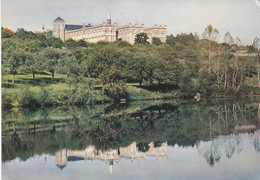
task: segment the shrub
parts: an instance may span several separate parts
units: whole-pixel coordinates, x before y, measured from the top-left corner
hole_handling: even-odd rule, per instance
[[[41,88],[41,89],[37,97],[38,102],[42,104],[42,105],[46,105],[49,104],[49,98],[50,100],[49,93],[45,88]]]
[[[112,100],[104,94],[103,91],[97,90],[95,89],[96,81],[92,80],[94,79],[85,78],[81,78],[81,82],[76,83],[78,84],[71,84],[75,86],[75,88],[71,91],[69,92],[68,101],[69,104],[78,104],[76,105],[92,104],[102,102],[106,102]]]
[[[7,94],[3,92],[2,93],[2,109],[6,109],[12,107],[12,102],[11,97]]]
[[[118,82],[116,83],[110,83],[106,84],[103,86],[103,90],[105,94],[106,95],[111,98],[115,100],[119,100],[123,98],[128,98],[128,95],[126,85],[122,82]]]
[[[36,99],[33,92],[30,90],[28,86],[25,86],[17,92],[16,100],[19,106],[26,107],[30,107],[28,106],[32,107],[40,105],[39,104],[39,103]]]

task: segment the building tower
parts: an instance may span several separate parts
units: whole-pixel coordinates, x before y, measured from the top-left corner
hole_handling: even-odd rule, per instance
[[[111,18],[110,11],[108,9],[107,20],[107,24],[111,24]]]
[[[53,21],[53,36],[57,38],[59,38],[63,41],[65,41],[65,22],[62,18],[58,17]]]

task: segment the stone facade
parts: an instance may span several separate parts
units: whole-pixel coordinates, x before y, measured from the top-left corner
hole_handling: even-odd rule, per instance
[[[167,25],[161,26],[154,25],[153,27],[145,28],[143,24],[141,26],[137,23],[133,24],[129,23],[128,25],[122,26],[118,26],[116,23],[112,24],[111,19],[110,13],[108,11],[107,22],[102,24],[93,26],[89,24],[87,25],[65,24],[65,21],[59,17],[54,20],[53,25],[53,36],[61,39],[64,41],[69,39],[78,40],[82,39],[88,42],[92,42],[94,43],[100,41],[107,41],[111,42],[118,41],[122,40],[127,41],[132,44],[134,44],[136,34],[143,32],[147,34],[149,38],[148,40],[151,44],[153,37],[157,37],[161,39],[162,43],[166,41],[167,29]]]

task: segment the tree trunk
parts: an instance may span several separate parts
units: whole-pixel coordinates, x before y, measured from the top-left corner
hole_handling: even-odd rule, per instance
[[[210,75],[211,72],[211,50],[209,50],[209,54],[208,63],[208,69]]]
[[[258,52],[257,59],[257,68],[258,74],[257,72],[258,81],[258,85],[260,89],[260,80],[259,73],[260,73],[259,70],[260,72],[259,65],[259,58],[258,60],[259,56],[258,58],[259,54]]]
[[[33,73],[33,81],[35,81],[35,73]]]
[[[224,75],[224,90],[227,86],[227,69],[225,67],[224,72],[225,70]]]
[[[143,79],[142,78],[139,82],[139,86],[141,87]]]
[[[13,85],[15,82],[15,74],[13,74],[12,83]]]
[[[54,80],[54,72],[52,72],[52,80]]]
[[[258,129],[260,126],[260,101],[258,104]]]
[[[220,84],[220,60],[221,56],[221,52],[219,49],[219,56],[218,61],[218,65],[217,70],[218,68],[217,72],[218,70],[217,75],[217,79],[219,86]]]

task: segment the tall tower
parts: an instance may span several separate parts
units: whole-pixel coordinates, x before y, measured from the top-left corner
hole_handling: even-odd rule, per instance
[[[63,41],[65,41],[65,22],[62,18],[58,17],[53,21],[53,36],[57,38],[59,38]]]
[[[110,10],[108,10],[107,19],[107,24],[111,24],[111,19]]]

